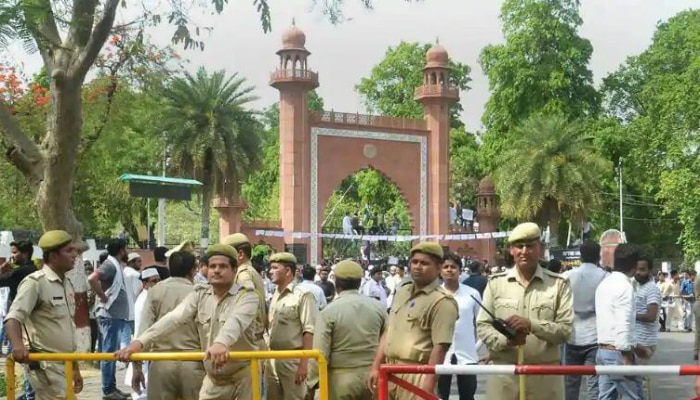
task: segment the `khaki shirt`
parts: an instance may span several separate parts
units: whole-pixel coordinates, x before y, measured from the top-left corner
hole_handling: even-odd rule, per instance
[[[258,350],[252,326],[258,307],[258,298],[253,287],[247,285],[243,286],[233,285],[229,290],[226,296],[219,302],[214,294],[211,285],[199,285],[174,309],[136,338],[140,342],[146,347],[154,341],[164,337],[171,332],[178,330],[193,321],[197,327],[201,350],[205,350],[215,343],[220,343],[229,347],[230,351],[251,351]],[[225,376],[231,375],[248,366],[250,362],[241,360],[231,360],[224,367],[215,371],[210,362],[204,362],[207,374]]]
[[[458,306],[452,295],[442,288],[437,279],[419,291],[415,290],[414,281],[406,282],[398,288],[391,307],[386,337],[386,359],[391,362],[428,364],[431,353],[435,345],[451,345],[456,321],[458,317]]]
[[[254,331],[258,339],[263,339],[264,331],[267,320],[265,298],[266,300],[266,290],[262,278],[249,261],[239,265],[235,276],[234,283],[240,286],[244,285],[244,283],[249,282],[254,286],[256,294],[259,296],[259,301],[258,312],[254,324]]]
[[[560,363],[559,346],[567,341],[572,331],[573,319],[573,310],[572,297],[569,282],[563,276],[538,267],[530,283],[525,287],[521,282],[517,267],[512,268],[506,272],[494,275],[489,281],[484,293],[483,306],[494,313],[497,318],[506,319],[514,314],[530,319],[531,331],[527,338],[525,346],[525,364],[556,364]],[[506,338],[491,326],[492,318],[481,309],[477,318],[477,335],[485,343],[489,350],[490,358],[497,363],[517,364],[517,348],[508,346]]]
[[[381,335],[384,330],[387,317],[386,311],[379,301],[359,294],[357,290],[347,290],[341,292],[336,299],[320,312],[315,326],[313,348],[319,350],[326,358],[330,368],[352,368],[370,366],[373,362]]]
[[[278,287],[271,299],[269,317],[269,345],[271,350],[295,350],[302,349],[303,345],[302,337],[304,333],[313,334],[318,313],[313,294],[304,291],[292,283],[282,291]]]
[[[194,291],[194,284],[187,279],[179,277],[170,277],[158,283],[148,290],[141,315],[138,336],[142,335],[149,327],[172,311],[186,299],[188,295]],[[152,343],[151,350],[164,351],[194,351],[201,350],[198,330],[194,320],[189,320],[181,327],[162,338]]]
[[[77,350],[76,335],[76,329],[74,321],[75,309],[75,295],[73,283],[67,276],[63,280],[49,267],[45,265],[42,269],[29,275],[20,283],[17,294],[4,321],[14,319],[25,326],[29,336],[30,351],[56,353],[72,353]]]

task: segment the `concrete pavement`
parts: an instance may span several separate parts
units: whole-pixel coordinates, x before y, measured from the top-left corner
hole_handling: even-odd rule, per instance
[[[673,333],[660,333],[660,342],[652,363],[658,365],[694,364],[692,352],[694,336],[692,333],[672,332]],[[652,377],[652,400],[689,400],[695,397],[693,377],[667,376]],[[85,382],[85,388],[79,398],[83,400],[97,400],[101,399],[100,381],[99,370],[92,368],[83,368],[83,374]],[[485,400],[486,377],[479,377],[476,400]],[[117,382],[121,390],[127,391],[128,387],[124,384],[124,370],[118,370]],[[450,400],[460,400],[454,383]],[[585,385],[582,385],[581,400],[585,400]],[[4,358],[0,362],[4,371]],[[16,393],[20,394],[21,390]]]

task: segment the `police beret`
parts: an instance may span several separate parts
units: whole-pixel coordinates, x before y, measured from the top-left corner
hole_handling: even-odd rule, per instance
[[[269,262],[279,262],[296,264],[297,262],[296,258],[293,254],[286,252],[279,252],[281,253],[276,253],[271,256],[270,255]]]
[[[241,233],[236,233],[227,236],[220,242],[224,244],[231,246],[236,247],[242,244],[250,243],[250,242],[247,236]]]
[[[46,232],[41,236],[39,240],[38,245],[44,252],[47,251],[58,249],[73,241],[73,239],[71,235],[65,231],[61,230],[55,230]]]
[[[508,239],[508,243],[528,242],[536,240],[540,240],[541,236],[540,230],[537,224],[530,222],[526,222],[518,225],[513,229]]]
[[[336,264],[334,270],[336,278],[343,279],[362,279],[363,275],[363,270],[361,266],[357,263],[351,260],[345,260]]]
[[[233,259],[237,259],[237,254],[234,250],[230,245],[220,244],[213,244],[208,247],[206,253],[207,257],[218,256],[225,256],[229,257]]]
[[[166,257],[170,257],[173,253],[182,251],[183,252],[193,253],[194,251],[194,243],[191,241],[188,240],[184,241],[174,248],[168,251],[165,255]]]
[[[444,253],[443,249],[441,245],[435,242],[420,242],[411,249],[410,254],[419,253],[427,254],[432,255],[439,258],[444,258]]]

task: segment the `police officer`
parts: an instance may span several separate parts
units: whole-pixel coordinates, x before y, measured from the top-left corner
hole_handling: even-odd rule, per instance
[[[252,249],[250,242],[247,236],[241,233],[235,233],[224,238],[222,243],[233,247],[237,254],[238,267],[236,273],[235,280],[235,284],[242,286],[247,282],[253,285],[259,297],[259,305],[254,324],[254,329],[257,341],[257,345],[260,350],[267,350],[267,346],[264,339],[264,330],[267,324],[265,297],[266,292],[262,278],[258,272],[251,263]]]
[[[329,362],[329,387],[331,387],[330,400],[372,400],[372,394],[365,385],[381,335],[384,331],[387,314],[383,305],[375,299],[362,295],[358,292],[363,275],[363,268],[355,261],[345,260],[335,266],[337,299],[320,312],[314,334],[314,348],[319,350]],[[314,363],[311,381],[316,382],[318,369]]]
[[[193,280],[197,270],[195,255],[181,250],[170,255],[168,262],[170,277],[152,287],[148,290],[142,313],[140,316],[139,331],[136,336],[141,336],[145,331],[184,301],[194,290]],[[152,400],[197,399],[205,374],[202,362],[161,360],[151,362],[149,366],[147,393],[147,399]],[[161,352],[201,351],[199,336],[195,320],[191,319],[178,328],[177,334],[170,334],[152,343],[151,350]],[[136,393],[141,394],[141,387],[145,386],[145,381],[140,362],[134,362],[134,371],[132,379],[132,387]]]
[[[477,335],[488,347],[491,361],[495,364],[517,364],[518,346],[525,345],[525,364],[560,365],[560,345],[566,342],[572,331],[573,317],[572,297],[568,281],[559,275],[541,267],[538,262],[542,252],[540,228],[535,224],[529,222],[518,225],[509,235],[510,253],[515,262],[515,267],[491,277],[484,293],[483,304],[499,318],[504,319],[508,325],[517,331],[517,337],[509,341],[491,325],[492,319],[483,309],[477,317]],[[549,400],[564,398],[563,376],[527,376],[526,381],[527,400]],[[519,397],[518,376],[493,375],[487,379],[487,400],[513,399]]]
[[[452,342],[455,323],[458,317],[458,305],[452,296],[440,284],[438,280],[444,260],[443,248],[437,243],[431,242],[421,242],[411,249],[409,262],[412,280],[401,285],[395,296],[391,307],[387,330],[381,339],[368,381],[371,390],[375,391],[379,367],[384,362],[391,364],[442,364]],[[436,376],[431,374],[397,374],[398,378],[402,379],[430,393],[435,393]],[[410,400],[418,398],[412,393],[395,386],[389,391],[392,399]]]
[[[209,285],[196,285],[194,292],[188,295],[181,304],[132,341],[131,345],[115,354],[118,360],[125,361],[134,353],[141,351],[155,341],[177,332],[193,320],[197,327],[201,349],[206,349],[206,360],[204,366],[206,373],[199,395],[199,400],[252,400],[252,390],[249,361],[239,360],[228,360],[229,351],[253,351],[257,350],[253,324],[258,308],[258,298],[253,286],[238,286],[233,283],[237,264],[237,255],[230,245],[216,244],[207,248]]]
[[[270,258],[270,274],[272,282],[278,286],[271,300],[269,316],[269,346],[272,351],[287,350],[310,350],[313,344],[314,328],[318,312],[313,294],[303,290],[294,284],[296,272],[297,261],[294,255],[289,253],[275,253]],[[272,359],[267,362],[265,380],[268,400],[303,400],[307,391],[308,359],[299,359],[277,360]]]
[[[75,307],[74,285],[65,274],[74,268],[74,262],[78,252],[71,236],[64,230],[47,231],[40,239],[38,244],[42,251],[45,265],[42,269],[27,276],[20,284],[17,295],[5,319],[5,329],[13,348],[12,354],[15,361],[25,364],[28,371],[28,378],[35,391],[37,400],[57,400],[66,398],[65,372],[63,362],[28,362],[29,353],[72,353],[76,351],[76,328],[74,323]],[[80,393],[84,383],[76,361],[73,366],[73,380],[75,393]],[[29,349],[23,343],[23,330],[28,336]]]

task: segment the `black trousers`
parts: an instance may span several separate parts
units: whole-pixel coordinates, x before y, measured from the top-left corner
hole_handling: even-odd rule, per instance
[[[459,397],[460,400],[474,400],[477,387],[477,379],[476,375],[457,375],[457,382]],[[440,375],[438,378],[438,391],[439,397],[443,400],[449,400],[452,381],[452,375]],[[450,363],[454,365],[457,364],[457,360],[456,355],[453,354],[451,358]]]

